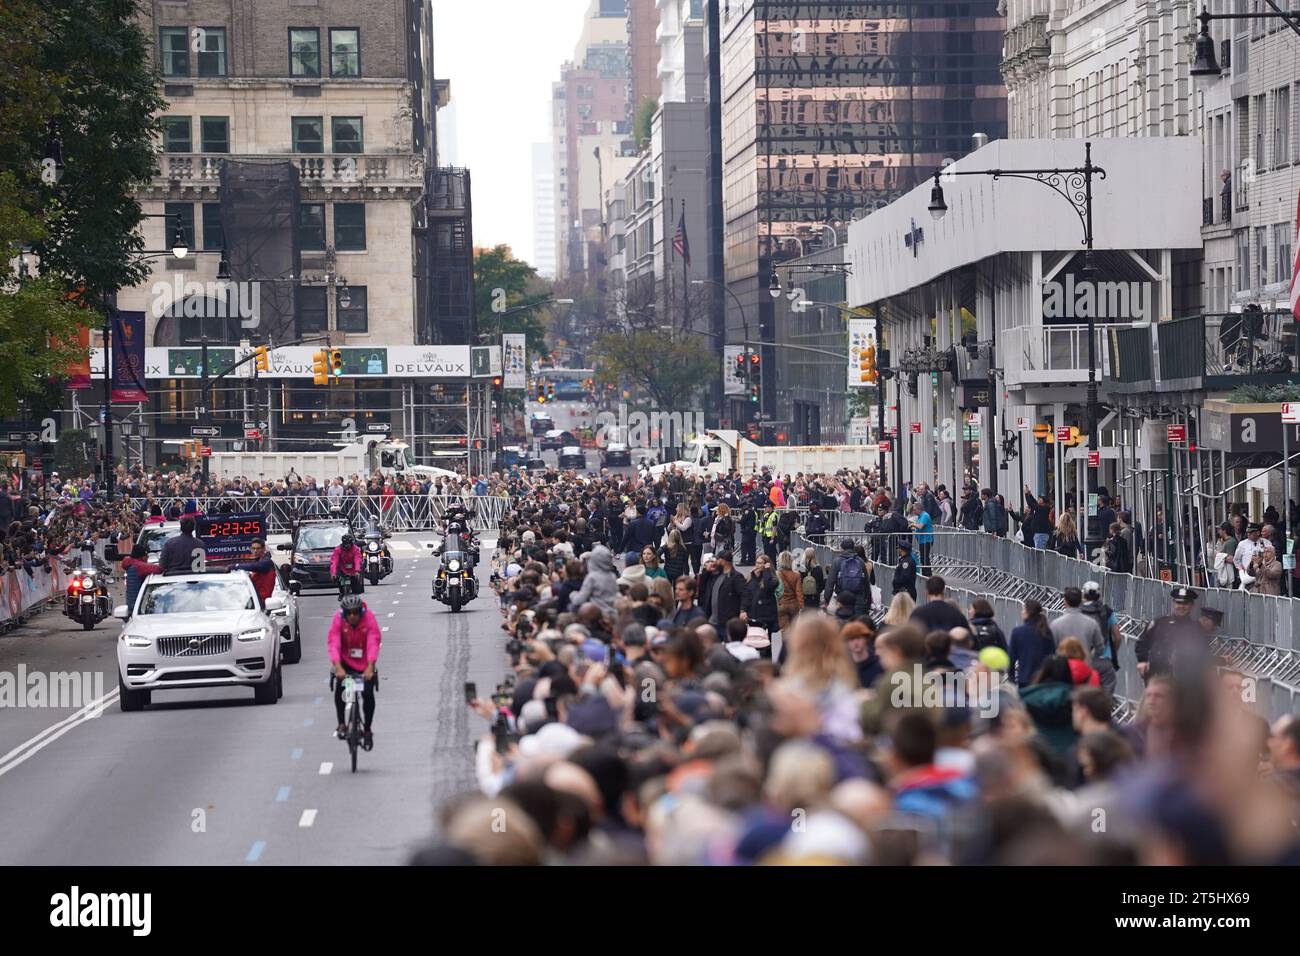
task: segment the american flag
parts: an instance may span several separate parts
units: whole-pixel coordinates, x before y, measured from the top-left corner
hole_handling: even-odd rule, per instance
[[[1297,320],[1300,320],[1300,195],[1298,195],[1297,204],[1297,235],[1293,245],[1292,255],[1293,259],[1290,292],[1290,310]]]
[[[685,216],[683,209],[680,217],[678,226],[673,239],[673,248],[676,254],[682,258],[689,268],[690,262],[690,257],[689,244],[686,231]]]

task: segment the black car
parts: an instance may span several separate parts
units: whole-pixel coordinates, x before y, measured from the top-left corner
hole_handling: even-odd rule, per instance
[[[334,583],[330,571],[330,562],[334,549],[339,545],[344,534],[353,532],[347,521],[329,521],[301,525],[298,529],[293,544],[279,546],[283,550],[290,550],[289,580],[305,587],[333,587]]]
[[[526,460],[525,469],[529,474],[533,474],[546,472],[549,468],[546,462],[540,458],[530,458]]]
[[[540,440],[539,447],[541,451],[554,450],[559,451],[568,446],[578,445],[578,440],[570,431],[554,429],[545,433]]]
[[[577,446],[563,447],[558,457],[558,467],[563,470],[573,470],[584,471],[587,467],[586,457],[583,450]]]

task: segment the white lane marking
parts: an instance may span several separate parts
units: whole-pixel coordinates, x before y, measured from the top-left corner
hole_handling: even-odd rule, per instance
[[[386,616],[389,618],[391,618],[395,616],[395,612],[388,612]]]
[[[382,632],[387,632],[389,631],[389,627],[384,625],[381,629]]]
[[[304,809],[298,824],[300,828],[308,828],[312,826],[315,820],[318,811],[315,809]]]
[[[119,694],[119,688],[114,689],[92,701],[80,710],[66,718],[57,722],[12,750],[0,758],[0,777],[9,772],[71,730],[88,720],[97,718],[105,707],[114,702]]]
[[[400,601],[399,600],[395,600],[391,603],[394,605],[396,605],[400,603]]]
[[[333,766],[333,762],[322,762],[319,769],[319,775],[328,775],[331,773]]]

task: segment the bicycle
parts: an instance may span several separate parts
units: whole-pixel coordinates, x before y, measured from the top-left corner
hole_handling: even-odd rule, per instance
[[[343,678],[343,696],[345,703],[344,723],[347,729],[343,738],[348,746],[350,756],[351,770],[354,774],[357,769],[358,750],[363,748],[363,737],[362,714],[365,683],[364,677],[349,675]]]

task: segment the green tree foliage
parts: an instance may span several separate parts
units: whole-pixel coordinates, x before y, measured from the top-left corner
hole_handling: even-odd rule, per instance
[[[651,137],[652,125],[653,118],[658,109],[658,100],[652,97],[645,97],[637,106],[634,129],[635,141],[639,149],[648,143]]]
[[[498,245],[493,248],[478,250],[474,262],[475,308],[479,330],[495,341],[499,333],[525,333],[529,358],[549,356],[542,303],[551,296],[549,290],[530,264],[514,257],[508,245]]]
[[[0,340],[5,346],[5,360],[0,366],[0,414],[12,414],[22,399],[44,395],[51,376],[61,375],[80,354],[75,344],[78,320],[101,323],[99,315],[70,307],[63,296],[69,287],[85,282],[90,302],[101,303],[103,293],[144,280],[148,266],[138,258],[144,242],[136,233],[142,213],[132,195],[153,173],[158,123],[154,117],[165,105],[157,93],[157,76],[149,56],[150,41],[134,22],[138,4],[132,0],[5,0],[0,6],[0,141],[5,147],[0,169],[0,261],[8,262],[26,247],[35,253],[40,275],[21,281],[15,274],[0,274]],[[65,172],[57,183],[41,175],[51,127],[61,139]]]
[[[602,384],[632,384],[654,403],[661,412],[684,412],[694,410],[698,393],[717,372],[715,352],[701,345],[701,338],[685,335],[672,337],[658,330],[644,329],[634,331],[607,333],[598,339],[593,350],[593,359],[598,381]]]

